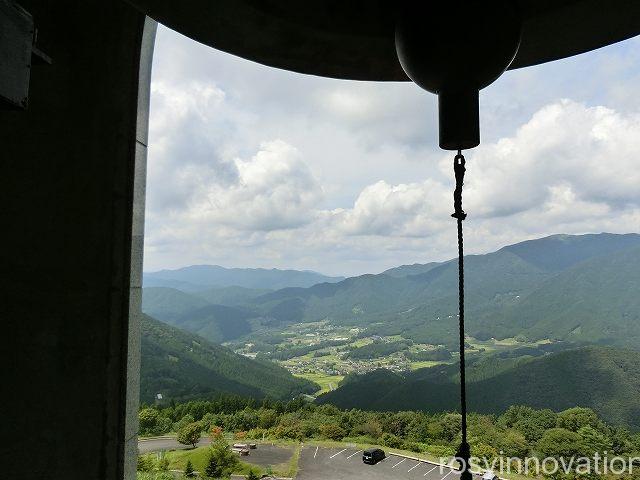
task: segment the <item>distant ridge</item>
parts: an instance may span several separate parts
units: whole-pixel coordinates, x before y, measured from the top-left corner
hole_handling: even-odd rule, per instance
[[[272,290],[290,287],[309,287],[318,283],[331,283],[341,281],[344,277],[327,276],[313,271],[308,271],[252,268],[227,268],[216,265],[194,265],[172,270],[162,270],[154,272],[146,272],[143,276],[143,286],[148,287],[166,287],[175,288],[187,292],[201,291],[213,287],[241,287],[253,289],[265,289]]]

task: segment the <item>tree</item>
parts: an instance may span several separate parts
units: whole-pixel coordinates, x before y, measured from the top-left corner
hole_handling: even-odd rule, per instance
[[[190,459],[187,459],[187,461],[184,469],[184,473],[186,477],[193,477],[194,475],[194,469],[192,463]]]
[[[176,432],[180,430],[186,425],[194,422],[195,421],[193,416],[189,414],[183,416],[180,420],[173,425],[174,429]]]
[[[612,451],[612,442],[608,437],[592,427],[588,425],[579,429],[578,433],[582,438],[582,442],[584,446],[584,453],[588,455],[592,455],[596,452],[602,453],[605,451]]]
[[[579,434],[563,428],[553,428],[546,431],[538,442],[536,448],[543,456],[569,458],[580,454],[583,448],[582,443],[582,438]]]
[[[511,457],[525,458],[529,450],[529,446],[525,437],[522,433],[516,430],[507,430],[500,440],[500,448],[506,456]]]
[[[591,408],[575,407],[563,411],[558,414],[557,421],[557,427],[562,428],[576,432],[580,429],[587,426],[597,428],[600,422],[596,413]]]
[[[190,445],[195,448],[200,439],[201,431],[201,424],[198,422],[194,422],[183,426],[177,433],[177,441],[182,444],[186,445]]]
[[[152,408],[145,408],[140,410],[138,415],[139,419],[139,425],[140,433],[145,434],[152,433],[156,426],[159,414],[158,411]]]
[[[214,478],[229,476],[235,470],[239,463],[239,461],[236,455],[229,447],[226,441],[221,436],[210,445],[210,452],[205,472],[207,476]]]
[[[444,439],[450,442],[456,440],[460,434],[461,428],[461,415],[456,413],[446,413],[442,418],[440,422],[442,426],[442,434]]]
[[[218,478],[222,476],[223,472],[221,466],[219,465],[217,457],[215,456],[213,452],[210,452],[204,471],[205,475],[210,478]]]

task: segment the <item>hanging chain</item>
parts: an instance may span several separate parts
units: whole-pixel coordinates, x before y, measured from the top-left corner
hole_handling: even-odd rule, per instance
[[[466,214],[462,207],[462,190],[464,182],[465,169],[465,159],[460,149],[458,152],[454,159],[454,169],[456,184],[454,192],[454,212],[451,216],[457,219],[458,257],[458,271],[459,281],[458,285],[459,301],[459,341],[460,363],[460,385],[461,419],[462,438],[460,446],[456,455],[460,462],[461,472],[461,480],[471,480],[472,476],[469,463],[470,457],[470,447],[467,440],[467,417],[466,394],[465,357],[465,336],[464,313],[464,261],[463,238],[463,228],[462,223],[466,218]]]

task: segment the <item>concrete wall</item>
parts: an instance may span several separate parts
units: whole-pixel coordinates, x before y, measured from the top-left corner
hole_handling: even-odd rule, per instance
[[[138,119],[138,78],[145,17],[122,1],[72,1],[22,0],[21,5],[33,14],[39,33],[39,47],[53,59],[53,64],[32,67],[29,104],[27,112],[0,111],[0,308],[1,340],[0,451],[2,478],[91,479],[121,479],[133,464],[125,462],[126,452],[134,453],[135,416],[126,416],[127,403],[134,414],[137,407],[137,352],[139,341],[135,312],[139,310],[146,138],[146,115]],[[146,42],[153,41],[153,26],[146,30]],[[142,64],[150,67],[149,51]],[[148,70],[144,70],[144,82],[148,82]],[[127,371],[131,380],[127,394]],[[141,95],[141,106],[149,100]],[[129,311],[134,319],[129,327]]]

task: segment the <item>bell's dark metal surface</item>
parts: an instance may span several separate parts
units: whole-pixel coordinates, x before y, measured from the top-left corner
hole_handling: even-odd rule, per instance
[[[395,21],[401,1],[397,0],[204,0],[127,0],[132,4],[161,23],[195,40],[213,47],[263,64],[308,74],[347,79],[381,81],[409,81],[397,59],[395,45]],[[636,0],[513,0],[521,14],[522,30],[520,48],[509,69],[525,67],[575,55],[632,37],[640,33],[640,2]],[[431,25],[441,21],[450,26],[456,19],[436,19],[430,15],[423,20]],[[429,6],[444,4],[448,0],[413,0]],[[488,1],[466,1],[468,5]]]
[[[508,67],[517,53],[521,35],[521,18],[516,4],[511,0],[492,0],[481,2],[470,2],[463,0],[453,0],[435,4],[428,2],[407,1],[397,16],[395,39],[398,58],[405,72],[419,86],[439,96],[440,144],[442,149],[454,150],[471,148],[480,144],[478,104],[478,92],[498,78]]]
[[[127,0],[147,15],[195,40],[221,50],[267,65],[303,73],[345,79],[381,81],[408,81],[410,76],[420,86],[439,95],[440,145],[446,149],[465,149],[479,144],[478,107],[478,90],[495,80],[504,70],[530,66],[582,53],[632,37],[640,33],[640,0],[634,0],[353,0],[158,0]]]

